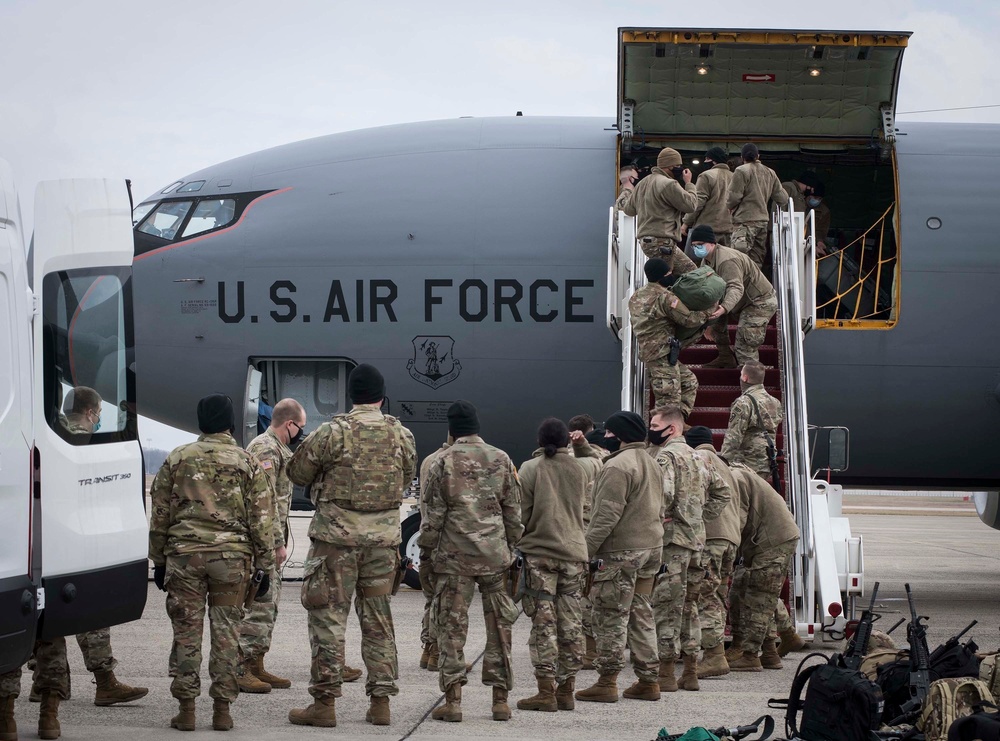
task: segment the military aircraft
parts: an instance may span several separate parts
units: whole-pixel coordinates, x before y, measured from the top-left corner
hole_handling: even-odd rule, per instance
[[[139,397],[143,413],[171,425],[194,430],[196,401],[208,392],[223,391],[247,407],[244,437],[255,434],[259,404],[291,395],[306,404],[310,426],[348,408],[345,377],[357,362],[373,362],[387,379],[386,409],[414,431],[423,456],[446,439],[445,410],[454,399],[469,399],[479,407],[484,437],[520,461],[530,456],[539,420],[587,412],[600,420],[621,406],[622,361],[615,306],[609,307],[609,207],[615,199],[619,164],[650,165],[661,146],[673,146],[692,168],[712,144],[736,153],[746,140],[758,143],[764,161],[789,182],[807,168],[824,180],[833,226],[817,269],[820,306],[806,344],[809,423],[851,428],[851,465],[835,481],[863,486],[990,490],[979,506],[984,522],[999,527],[1000,460],[993,446],[1000,421],[1000,345],[989,330],[999,310],[996,285],[1000,255],[990,241],[1000,126],[895,122],[896,90],[909,33],[670,29],[619,29],[618,117],[614,118],[525,117],[471,118],[398,125],[331,135],[250,154],[180,178],[142,201],[135,211],[135,302]]]

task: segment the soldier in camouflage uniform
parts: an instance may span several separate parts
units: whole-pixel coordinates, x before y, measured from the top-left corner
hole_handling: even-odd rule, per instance
[[[654,579],[660,564],[660,546],[663,534],[662,521],[663,506],[662,477],[656,464],[645,451],[646,426],[640,416],[623,410],[610,416],[606,422],[606,445],[611,452],[595,481],[593,510],[586,534],[589,559],[603,560],[603,568],[595,574],[591,595],[598,655],[595,664],[600,676],[596,684],[575,694],[576,700],[609,703],[618,702],[617,678],[624,666],[624,651],[627,640],[638,681],[623,692],[626,699],[657,701],[660,695],[657,677],[658,660],[656,641],[656,627],[650,602]]]
[[[767,242],[769,213],[768,208],[769,200],[779,206],[787,205],[789,198],[775,172],[760,162],[758,148],[751,142],[742,147],[743,164],[732,175],[727,205],[732,213],[733,226],[732,243],[733,248],[747,255],[760,268],[763,264]]]
[[[703,264],[713,268],[726,282],[726,289],[719,306],[710,316],[712,334],[719,351],[719,356],[703,366],[710,368],[736,368],[738,364],[759,361],[759,348],[765,339],[767,326],[777,310],[777,299],[773,288],[757,266],[745,255],[737,250],[716,244],[715,232],[708,225],[700,225],[692,230],[690,241],[692,255]],[[735,355],[730,343],[728,326],[729,315],[739,314],[736,336]]]
[[[722,449],[722,456],[731,463],[742,463],[771,483],[771,466],[768,454],[768,442],[775,443],[776,430],[783,417],[782,403],[764,389],[765,366],[756,362],[749,362],[742,368],[740,381],[743,393],[732,403],[730,418]]]
[[[421,627],[421,639],[423,647],[420,663],[420,668],[437,672],[439,668],[439,647],[436,630],[436,616],[433,611],[436,582],[436,576],[432,561],[420,559],[419,570],[421,588],[425,598],[424,610]],[[426,519],[426,501],[425,490],[430,468],[435,460],[454,443],[453,438],[449,435],[445,443],[438,449],[425,458],[420,467],[419,480],[422,488],[420,500],[420,510],[421,520]]]
[[[741,538],[740,554],[744,560],[746,572],[736,596],[740,606],[738,616],[739,623],[738,634],[743,654],[729,663],[732,671],[760,671],[764,668],[780,669],[781,663],[771,633],[776,605],[799,539],[799,530],[782,497],[762,479],[750,470],[738,465],[731,468],[742,501],[746,502],[747,515]],[[758,653],[762,648],[764,653],[758,658]]]
[[[246,450],[256,458],[269,481],[273,495],[274,544],[276,555],[275,569],[269,574],[270,588],[264,599],[254,601],[247,612],[240,629],[240,642],[242,664],[239,682],[241,692],[266,693],[273,689],[285,689],[291,686],[290,680],[272,674],[264,668],[264,657],[269,650],[280,599],[281,587],[281,567],[287,556],[286,547],[288,531],[287,521],[294,487],[287,475],[286,469],[293,453],[288,446],[297,444],[303,437],[306,421],[305,411],[297,401],[289,398],[281,400],[273,407],[270,427],[250,442]]]
[[[390,724],[389,697],[397,694],[398,667],[390,598],[399,563],[400,524],[398,507],[416,469],[416,451],[412,433],[380,409],[386,389],[381,373],[371,365],[361,363],[349,375],[348,390],[354,409],[323,424],[303,441],[288,464],[288,476],[294,483],[310,487],[310,496],[317,508],[308,531],[312,542],[305,564],[301,600],[307,611],[312,660],[309,692],[315,700],[308,708],[291,710],[288,718],[293,724],[331,727],[336,725],[334,699],[341,686],[346,624],[353,595],[362,630],[362,656],[367,670],[366,693],[371,699],[365,721],[378,725]]]
[[[519,476],[521,481],[521,515],[525,530],[518,547],[525,557],[526,591],[522,599],[525,614],[533,620],[529,646],[538,688],[537,694],[518,701],[518,709],[555,712],[574,709],[575,676],[581,667],[585,644],[582,627],[581,599],[587,572],[587,546],[585,540],[584,510],[591,482],[588,473],[569,452],[569,431],[561,420],[551,418],[544,421],[538,431],[538,448],[531,459],[522,465]]]
[[[704,520],[717,518],[731,500],[731,489],[724,479],[687,445],[683,435],[683,417],[680,408],[670,407],[653,411],[650,428],[651,444],[665,443],[655,459],[662,472],[664,507],[662,560],[665,571],[658,577],[653,597],[653,607],[657,626],[659,661],[659,681],[661,691],[698,690],[697,663],[701,640],[698,603],[704,571],[701,560],[706,534]],[[675,662],[680,655],[685,668],[679,682],[675,677]]]
[[[181,730],[195,730],[195,699],[200,695],[200,673],[205,606],[207,600],[211,638],[209,670],[212,681],[209,693],[214,699],[213,728],[220,731],[233,728],[229,707],[239,694],[237,677],[240,625],[243,618],[243,602],[252,567],[265,571],[259,592],[266,594],[275,560],[272,497],[268,480],[254,457],[239,447],[232,435],[236,421],[230,397],[212,394],[198,403],[199,440],[172,450],[157,474],[150,489],[151,507],[149,554],[154,566],[155,585],[167,592],[167,612],[173,625],[174,639],[170,657],[171,693],[179,700],[180,711],[170,725]]]
[[[672,366],[669,361],[670,341],[676,338],[685,347],[701,337],[700,329],[708,322],[708,313],[690,310],[660,281],[671,280],[668,263],[658,258],[647,260],[644,267],[647,283],[633,294],[629,301],[629,309],[633,331],[637,339],[639,358],[646,364],[656,406],[680,406],[686,417],[694,407],[698,386],[697,377],[679,360]]]
[[[461,687],[467,682],[464,651],[468,630],[468,612],[476,585],[480,588],[486,629],[486,646],[482,674],[482,683],[493,688],[492,717],[501,721],[509,720],[508,692],[513,686],[511,655],[511,628],[518,611],[504,588],[504,571],[513,560],[513,549],[521,537],[520,488],[516,470],[506,453],[482,441],[477,411],[471,403],[457,400],[448,409],[448,430],[455,443],[437,457],[429,468],[424,492],[426,512],[418,539],[422,561],[431,560],[436,577],[435,612],[440,653],[439,681],[448,701],[432,713],[433,719],[461,722]]]
[[[40,739],[59,739],[61,732],[58,716],[59,701],[68,699],[69,687],[69,676],[65,638],[59,637],[46,641],[36,641],[34,651],[37,670],[36,684],[40,692],[41,702],[38,727],[38,734]],[[20,693],[21,667],[0,675],[0,738],[4,741],[17,741],[17,731],[14,715],[14,703]]]
[[[730,489],[731,498],[718,517],[705,521],[705,547],[702,553],[702,564],[704,575],[698,600],[698,612],[701,631],[701,646],[704,650],[703,660],[698,666],[697,674],[699,678],[721,676],[730,673],[724,651],[723,642],[726,623],[726,607],[729,590],[729,580],[733,572],[742,529],[740,499],[731,471],[723,459],[716,454],[711,431],[708,427],[698,426],[689,429],[685,434],[686,441],[714,472],[724,480]]]

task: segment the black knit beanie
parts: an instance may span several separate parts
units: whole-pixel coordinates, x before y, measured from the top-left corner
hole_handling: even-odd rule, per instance
[[[706,426],[694,426],[683,434],[689,446],[694,447],[704,444],[708,444],[713,445],[713,438],[711,429]]]
[[[726,152],[720,147],[716,146],[709,149],[706,153],[705,157],[712,160],[716,164],[724,164],[727,162],[728,156]]]
[[[647,260],[644,266],[644,272],[648,282],[652,283],[659,282],[670,270],[670,265],[664,260],[660,258],[652,258]]]
[[[466,436],[479,434],[480,426],[476,407],[468,401],[458,400],[449,407],[447,414],[449,434],[455,439]]]
[[[205,434],[211,434],[235,430],[235,417],[232,400],[226,395],[220,394],[212,394],[201,399],[197,406],[197,413],[199,429]]]
[[[605,425],[606,429],[614,434],[624,444],[644,441],[647,434],[646,426],[641,417],[633,412],[624,411],[614,413],[606,420]]]
[[[586,439],[591,446],[599,447],[605,449],[606,449],[605,438],[605,429],[602,427],[597,427],[592,431],[586,435]]]
[[[351,371],[348,381],[348,390],[351,401],[355,404],[371,404],[380,402],[384,398],[385,392],[384,378],[378,369],[368,364],[360,364]]]
[[[716,236],[712,227],[708,224],[699,224],[692,229],[690,235],[690,242],[706,242],[714,244],[716,243]]]

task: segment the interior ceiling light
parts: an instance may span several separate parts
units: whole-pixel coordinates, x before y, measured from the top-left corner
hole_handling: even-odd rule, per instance
[[[693,161],[692,159],[692,164],[696,165],[700,164],[700,161],[698,159],[694,159]]]
[[[812,67],[808,69],[808,72],[811,77],[817,77],[822,74],[822,70],[817,67]]]
[[[707,75],[711,68],[707,65],[701,64],[696,67],[697,74],[702,75]]]

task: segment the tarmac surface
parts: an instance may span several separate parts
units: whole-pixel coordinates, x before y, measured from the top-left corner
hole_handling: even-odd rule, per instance
[[[578,703],[574,712],[542,713],[515,710],[509,723],[490,720],[490,690],[478,681],[485,636],[478,602],[472,610],[466,658],[476,663],[463,695],[464,723],[452,724],[431,720],[430,711],[442,698],[436,675],[418,668],[423,594],[404,587],[392,601],[399,652],[399,695],[391,700],[392,725],[378,728],[364,723],[367,702],[362,681],[344,686],[344,695],[336,704],[338,727],[324,730],[289,725],[288,709],[308,705],[309,653],[305,611],[298,602],[298,583],[285,581],[272,649],[266,662],[269,669],[292,680],[293,688],[264,695],[242,695],[232,708],[235,726],[226,739],[287,739],[377,736],[398,739],[483,738],[552,739],[653,739],[662,726],[676,734],[698,724],[711,728],[747,724],[769,711],[775,716],[777,736],[782,736],[783,719],[765,706],[769,697],[786,697],[801,653],[788,656],[782,670],[701,680],[701,691],[664,694],[659,702],[621,700],[615,704]],[[973,518],[894,513],[851,515],[852,529],[863,534],[868,585],[881,581],[879,604],[885,629],[907,612],[903,583],[911,582],[920,613],[928,616],[931,648],[974,619],[981,621],[969,634],[984,649],[997,650],[1000,643],[1000,534]],[[63,739],[217,739],[211,728],[211,700],[207,695],[207,634],[203,670],[203,694],[197,703],[198,731],[182,735],[168,727],[177,705],[170,695],[166,665],[172,634],[164,608],[164,595],[151,584],[143,619],[111,630],[119,680],[151,688],[148,696],[130,705],[104,708],[94,707],[92,677],[86,672],[75,640],[69,642],[73,697],[59,708]],[[526,643],[531,624],[521,615],[513,631],[515,684],[510,703],[534,693],[535,687]],[[27,703],[28,676],[15,709],[22,740],[36,738],[37,706]],[[357,621],[353,616],[347,638],[347,662],[362,668]],[[290,560],[300,562],[304,556],[306,518],[296,518],[293,529],[299,543]],[[577,686],[588,687],[598,676],[589,670],[578,675]],[[621,690],[634,680],[628,668],[618,680]],[[837,650],[842,644],[825,644],[824,650]],[[905,643],[905,629],[893,634]],[[285,577],[301,573],[290,568]]]

